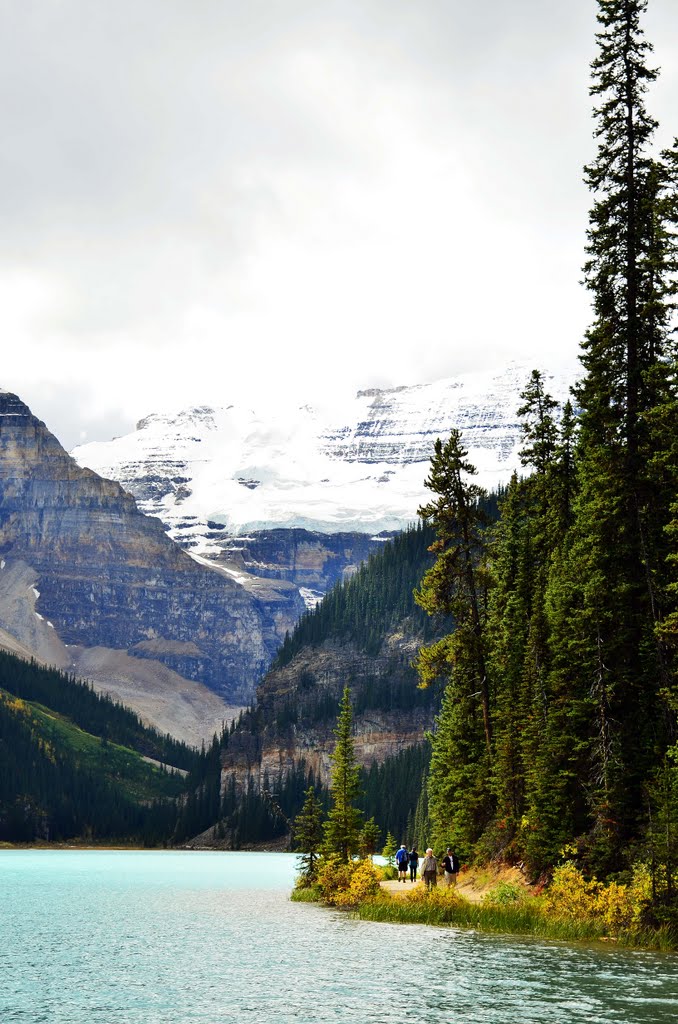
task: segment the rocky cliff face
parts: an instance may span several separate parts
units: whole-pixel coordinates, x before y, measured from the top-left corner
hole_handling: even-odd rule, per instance
[[[313,608],[332,586],[353,574],[362,562],[381,549],[388,536],[373,537],[359,533],[340,533],[326,534],[298,529],[277,529],[257,532],[247,537],[222,537],[222,549],[214,561],[230,570],[235,578],[245,583],[249,577],[282,581],[300,595],[306,608]],[[279,637],[284,640],[284,630]]]
[[[416,675],[411,665],[421,640],[404,629],[387,637],[378,656],[368,656],[350,643],[327,641],[317,648],[304,648],[286,668],[270,671],[259,686],[257,694],[257,717],[253,729],[240,728],[230,737],[223,764],[224,784],[234,775],[242,787],[250,776],[261,785],[265,776],[272,782],[292,770],[295,763],[303,759],[322,781],[329,785],[331,767],[330,756],[336,744],[334,733],[340,697],[346,683],[351,687],[354,710],[354,739],[357,760],[366,767],[423,740],[426,731],[432,727],[440,696],[436,690],[418,691]]]
[[[223,702],[239,705],[249,700],[279,641],[279,632],[290,626],[303,604],[289,583],[262,580],[245,587],[218,566],[200,564],[167,537],[162,523],[139,512],[134,498],[119,485],[79,466],[17,396],[0,391],[0,581],[0,631],[4,631],[5,645],[67,668],[77,666],[78,658],[132,690],[136,665],[140,688],[154,674],[169,685],[202,684],[221,698],[217,703],[223,719],[229,717]],[[114,666],[107,657],[92,658],[92,650],[114,654]],[[290,619],[290,589],[295,593],[298,605]],[[276,603],[286,609],[276,620]]]

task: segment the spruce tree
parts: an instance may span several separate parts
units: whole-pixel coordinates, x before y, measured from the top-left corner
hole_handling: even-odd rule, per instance
[[[394,866],[395,860],[395,854],[398,848],[395,838],[391,832],[388,831],[385,844],[382,850],[382,855],[386,861],[386,865],[390,868]]]
[[[643,788],[652,764],[663,672],[661,646],[655,633],[663,602],[660,583],[665,557],[666,492],[659,490],[650,472],[667,434],[651,430],[654,412],[671,399],[669,345],[671,244],[661,201],[664,172],[649,150],[656,123],[645,110],[644,93],[657,74],[646,62],[650,49],[639,24],[646,0],[599,0],[599,54],[592,66],[599,149],[585,173],[595,197],[588,236],[586,282],[592,293],[595,318],[583,344],[581,359],[586,372],[576,394],[581,411],[577,449],[578,485],[567,548],[553,563],[548,594],[553,668],[549,725],[557,776],[583,781],[592,817],[588,841],[590,864],[603,871],[622,867],[624,846],[636,830],[643,805]],[[569,815],[571,828],[582,824],[573,783],[554,795],[557,821]]]
[[[491,671],[495,684],[495,716],[493,774],[493,786],[497,802],[497,839],[501,838],[505,847],[510,847],[520,828],[524,812],[526,777],[531,753],[525,737],[531,732],[539,733],[539,725],[533,730],[532,719],[536,702],[531,691],[531,674],[526,678],[525,663],[532,612],[534,581],[529,495],[526,483],[514,474],[501,505],[501,517],[495,529],[490,551],[494,582],[490,595],[488,626]]]
[[[316,864],[319,857],[324,835],[323,824],[323,810],[322,805],[317,796],[315,787],[311,785],[306,791],[304,804],[293,825],[293,836],[295,848],[300,852],[299,861],[300,875],[306,885],[310,885],[314,881],[316,873]]]
[[[521,396],[523,404],[516,412],[521,419],[521,435],[523,446],[520,455],[523,466],[532,465],[540,476],[545,477],[552,464],[556,448],[558,430],[554,414],[558,407],[557,402],[546,392],[544,375],[540,370],[534,369]]]
[[[485,530],[490,521],[481,504],[486,491],[469,480],[477,471],[467,460],[468,451],[464,448],[460,431],[453,430],[447,442],[436,440],[429,475],[424,484],[437,496],[419,509],[417,514],[436,531],[436,539],[429,549],[437,555],[435,565],[425,573],[420,587],[415,593],[416,602],[430,614],[452,617],[455,630],[437,643],[420,650],[417,664],[422,684],[428,686],[439,676],[453,674],[459,679],[463,676],[480,697],[484,734],[488,755],[491,748],[491,725],[490,687],[487,672],[484,629],[486,612],[485,595],[487,576],[483,561],[485,549]]]
[[[356,761],[353,736],[353,715],[349,687],[345,686],[340,704],[337,725],[334,731],[337,742],[331,758],[332,763],[331,782],[331,806],[324,828],[324,842],[323,851],[329,855],[338,855],[345,860],[349,860],[358,850],[362,815],[355,805],[360,794],[359,767]]]
[[[371,858],[376,853],[381,837],[381,829],[372,816],[363,825],[360,831],[358,839],[358,847],[361,858]]]
[[[568,400],[563,407],[552,467],[553,482],[552,498],[557,540],[561,544],[572,523],[573,515],[573,505],[577,487],[575,457],[576,434],[578,422],[573,409],[572,402]]]
[[[658,574],[663,583],[663,601],[656,628],[656,633],[661,645],[663,676],[666,686],[666,693],[671,711],[669,727],[672,741],[676,742],[675,714],[678,710],[678,457],[678,435],[675,430],[678,419],[678,357],[674,348],[667,359],[672,387],[668,399],[657,405],[648,419],[653,436],[662,440],[655,446],[655,453],[650,467],[654,483],[662,496],[658,504],[669,509],[668,517],[663,520],[665,545],[663,573]],[[670,294],[673,299],[678,289],[678,138],[673,147],[662,154],[663,175],[659,201],[661,212],[662,255],[673,273],[673,288]]]
[[[435,643],[420,649],[416,663],[422,685],[427,686],[441,677],[447,680],[441,711],[432,740],[432,753],[428,787],[428,807],[434,842],[446,845],[454,838],[466,854],[491,818],[492,800],[490,774],[492,743],[492,715],[488,669],[486,626],[487,612],[487,571],[485,563],[487,516],[481,504],[485,491],[470,481],[476,470],[468,461],[459,430],[452,431],[448,442],[436,441],[430,474],[425,483],[436,497],[418,511],[422,519],[436,530],[436,540],[430,549],[437,554],[436,563],[425,574],[414,599],[430,614],[446,616],[453,621],[453,631]]]

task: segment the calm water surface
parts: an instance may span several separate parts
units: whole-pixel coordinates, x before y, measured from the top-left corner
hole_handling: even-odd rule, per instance
[[[235,1022],[385,1024],[389,1022],[425,1024],[574,1024],[595,1022],[633,1024],[678,1021],[678,957],[493,937],[455,930],[352,921],[342,913],[287,901],[296,863],[292,855],[174,852],[1,851],[0,856],[0,1022],[67,1024],[223,1024]]]

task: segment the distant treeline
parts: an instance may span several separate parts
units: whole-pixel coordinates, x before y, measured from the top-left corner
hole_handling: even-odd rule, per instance
[[[142,754],[181,769],[190,770],[197,764],[197,751],[167,734],[163,735],[144,725],[135,713],[104,694],[97,693],[90,684],[58,670],[37,665],[33,660],[26,662],[6,652],[0,652],[0,688],[25,700],[39,703],[70,718],[73,722],[89,733],[132,748]]]
[[[369,769],[363,769],[359,775],[363,794],[356,804],[364,813],[365,819],[374,818],[382,831],[381,846],[390,832],[399,844],[405,844],[410,848],[414,843],[423,848],[428,843],[426,807],[423,802],[426,798],[426,780],[431,754],[430,742],[426,739],[421,743],[407,748],[388,758],[381,764],[374,763]]]
[[[82,840],[95,842],[114,841],[154,845],[171,842],[182,829],[187,787],[200,785],[208,755],[144,726],[136,714],[104,695],[97,694],[90,685],[60,671],[25,661],[0,651],[0,840],[14,842]],[[185,782],[179,774],[145,763],[144,756],[191,773]]]
[[[316,646],[329,639],[348,640],[366,653],[376,656],[386,635],[407,616],[413,617],[412,632],[420,633],[423,638],[431,638],[436,627],[427,616],[413,604],[412,594],[421,577],[422,569],[433,560],[427,550],[434,539],[433,531],[420,525],[408,530],[385,543],[382,550],[371,555],[352,576],[333,587],[316,608],[303,616],[291,635],[287,635],[271,667],[275,670],[288,665],[299,651],[308,646]]]
[[[40,717],[31,706],[8,693],[0,691],[0,840],[13,842],[60,841],[76,838],[95,841],[111,840],[132,841],[154,845],[166,838],[176,814],[174,801],[161,799],[138,799],[129,788],[139,784],[139,777],[125,778],[122,774],[128,766],[124,752],[108,744],[101,744],[100,764],[83,764],[76,745],[55,741],[41,726]],[[156,770],[155,788],[158,793],[176,791],[173,779],[168,775],[163,783]]]

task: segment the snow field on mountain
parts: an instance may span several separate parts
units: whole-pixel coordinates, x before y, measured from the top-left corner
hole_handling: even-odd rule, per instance
[[[216,409],[201,406],[171,415],[152,415],[141,421],[134,433],[109,441],[81,445],[72,454],[81,465],[120,482],[136,496],[143,511],[160,516],[173,536],[199,555],[215,554],[221,547],[208,523],[221,525],[228,536],[275,527],[299,527],[322,532],[356,531],[373,533],[402,528],[416,519],[417,508],[428,497],[424,482],[436,437],[446,438],[453,427],[461,429],[480,483],[489,488],[506,482],[519,466],[520,429],[516,413],[531,367],[514,364],[500,371],[469,374],[424,385],[362,392],[333,410],[304,407],[258,411],[232,405]],[[549,389],[558,400],[565,401],[575,370],[568,368],[548,380]]]

